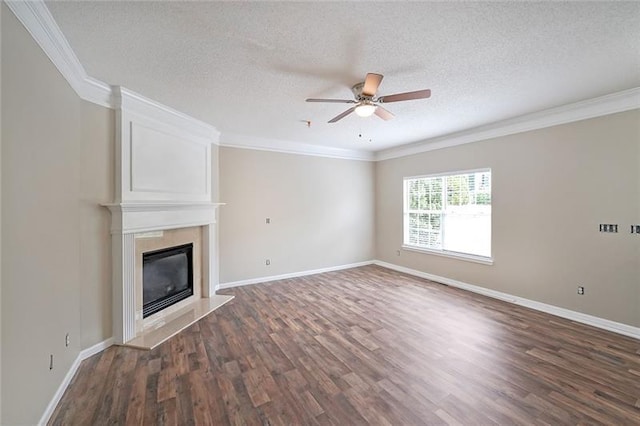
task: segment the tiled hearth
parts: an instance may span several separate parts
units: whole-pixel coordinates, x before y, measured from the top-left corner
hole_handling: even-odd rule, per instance
[[[222,295],[214,295],[210,297],[191,302],[185,306],[165,316],[162,320],[156,321],[142,331],[138,332],[136,337],[124,343],[124,345],[143,349],[152,349],[163,342],[199,320],[231,300],[234,296]]]

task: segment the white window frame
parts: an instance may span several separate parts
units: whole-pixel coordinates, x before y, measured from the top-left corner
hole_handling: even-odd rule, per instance
[[[403,242],[402,249],[409,251],[419,252],[429,254],[451,258],[489,265],[493,265],[493,248],[491,248],[491,256],[483,256],[474,254],[457,252],[443,249],[438,249],[408,244],[409,223],[409,208],[408,185],[410,180],[425,178],[444,177],[475,173],[490,172],[492,181],[493,177],[491,168],[480,168],[475,169],[447,172],[433,174],[403,177]],[[443,185],[443,212],[445,209],[447,199],[446,194],[446,185]],[[442,227],[441,232],[443,244],[444,244],[444,227]],[[444,217],[441,217],[441,223],[444,223]]]

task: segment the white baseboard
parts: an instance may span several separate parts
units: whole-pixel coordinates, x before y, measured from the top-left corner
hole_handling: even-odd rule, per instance
[[[62,382],[44,412],[38,424],[39,425],[46,425],[71,381],[76,373],[82,361],[99,352],[113,345],[114,341],[113,337],[107,339],[81,351],[78,355],[69,369]]]
[[[114,345],[114,339],[115,338],[111,337],[90,347],[85,349],[80,352],[79,357],[82,361]]]
[[[241,286],[267,282],[316,274],[358,267],[369,265],[375,262],[371,260],[372,261],[367,261],[336,266],[311,270],[297,272],[279,275],[263,277],[224,283],[221,283],[218,288],[223,289]]]
[[[577,322],[585,324],[640,340],[640,328],[567,309],[497,291],[466,283],[452,279],[381,261],[376,259],[373,263],[379,266],[405,273],[415,276],[444,284],[504,301],[561,317]]]

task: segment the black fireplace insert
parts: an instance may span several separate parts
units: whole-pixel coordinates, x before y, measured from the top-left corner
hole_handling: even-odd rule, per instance
[[[193,243],[143,253],[143,318],[147,317],[193,295]]]

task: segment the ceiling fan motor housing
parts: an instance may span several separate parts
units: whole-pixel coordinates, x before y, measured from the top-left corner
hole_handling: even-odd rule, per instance
[[[376,97],[376,94],[384,75],[373,73],[368,73],[364,82],[356,83],[351,89],[354,96],[355,100],[335,99],[321,99],[309,98],[305,100],[308,102],[320,102],[356,104],[327,122],[334,123],[354,112],[361,117],[368,117],[374,114],[384,120],[389,120],[395,117],[392,113],[380,105],[383,103],[394,102],[418,99],[430,98],[431,90],[425,89],[411,92],[399,93],[393,95],[381,96]]]
[[[357,101],[371,101],[373,100],[373,96],[367,96],[362,93],[363,88],[365,83],[361,82],[354,85],[351,90],[355,97]]]

